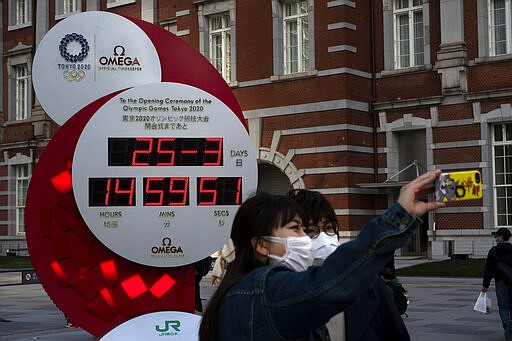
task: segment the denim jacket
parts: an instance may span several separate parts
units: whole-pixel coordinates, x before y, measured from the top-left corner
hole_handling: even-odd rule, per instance
[[[332,316],[344,310],[355,301],[374,283],[379,271],[393,255],[394,250],[407,244],[416,227],[421,223],[420,219],[412,215],[396,203],[379,217],[368,222],[355,240],[342,244],[319,266],[313,266],[302,272],[295,272],[279,265],[259,267],[245,276],[226,293],[220,306],[218,318],[218,340],[329,340],[325,325]]]

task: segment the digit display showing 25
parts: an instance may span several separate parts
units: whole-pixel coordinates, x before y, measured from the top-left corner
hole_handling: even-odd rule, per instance
[[[108,166],[223,166],[223,138],[167,138],[135,137],[133,138],[108,138]]]

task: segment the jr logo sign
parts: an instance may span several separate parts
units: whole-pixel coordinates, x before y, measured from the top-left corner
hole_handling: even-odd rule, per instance
[[[163,327],[162,328],[159,324],[155,326],[155,330],[160,333],[161,336],[166,335],[177,335],[177,332],[181,331],[180,330],[180,326],[181,324],[179,320],[166,320]]]
[[[200,315],[178,311],[159,311],[138,316],[121,324],[102,337],[100,341],[124,341],[128,340],[163,341],[183,340],[190,341],[198,341],[199,329],[201,319]]]

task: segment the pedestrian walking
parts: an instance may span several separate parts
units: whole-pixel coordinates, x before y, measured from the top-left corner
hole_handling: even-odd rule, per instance
[[[497,269],[497,262],[503,262],[512,267],[512,246],[509,242],[511,235],[510,229],[504,228],[499,228],[494,235],[496,239],[496,245],[489,250],[485,265],[482,288],[482,292],[487,292],[492,278],[494,277],[497,301],[499,314],[501,319],[506,340],[512,340],[512,283],[507,283],[501,273]]]

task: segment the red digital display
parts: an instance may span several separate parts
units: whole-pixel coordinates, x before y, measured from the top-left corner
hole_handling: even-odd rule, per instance
[[[143,185],[144,190],[143,201],[143,206],[189,206],[189,177],[155,177],[153,178],[143,178]]]
[[[242,177],[201,177],[197,179],[197,206],[220,205],[241,205]]]
[[[189,177],[149,177],[143,179],[143,206],[189,206]],[[89,178],[89,206],[135,206],[135,194],[136,178]],[[242,177],[200,177],[196,179],[197,181],[197,205],[202,206],[225,205],[241,205],[242,181]]]
[[[89,178],[89,206],[135,206],[135,178]]]
[[[223,138],[178,138],[160,137],[156,138],[148,137],[130,137],[126,138],[108,138],[108,166],[223,166]]]

